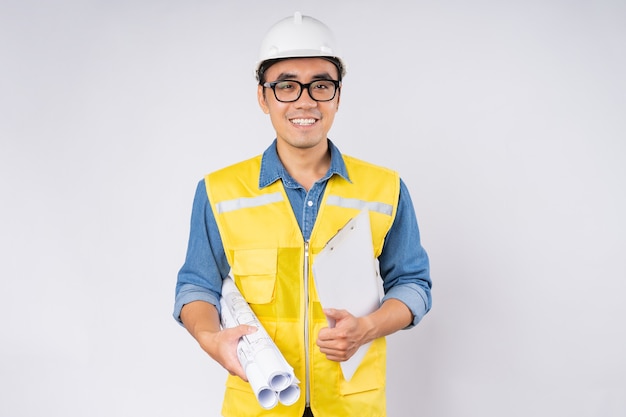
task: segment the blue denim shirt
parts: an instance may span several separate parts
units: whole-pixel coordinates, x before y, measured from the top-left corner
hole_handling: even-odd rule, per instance
[[[406,186],[401,179],[400,186],[399,203],[395,220],[386,237],[382,252],[378,259],[385,293],[383,301],[390,298],[398,299],[408,306],[415,318],[409,327],[416,325],[431,308],[431,281],[429,271],[429,262],[427,254],[421,245],[418,225],[413,206]],[[221,291],[222,280],[230,271],[216,223],[206,191],[203,179],[197,185],[192,211],[189,242],[185,262],[179,272],[175,297],[174,318],[180,322],[180,313],[183,306],[188,303],[199,300],[214,304],[219,311],[219,299]],[[308,192],[287,173],[278,156],[276,149],[276,141],[263,153],[258,187],[263,188],[278,180],[282,181],[304,239],[308,240],[316,220],[321,201],[329,178],[334,175],[339,175],[349,180],[343,156],[329,139],[329,146],[331,153],[331,165],[326,175],[315,183]]]

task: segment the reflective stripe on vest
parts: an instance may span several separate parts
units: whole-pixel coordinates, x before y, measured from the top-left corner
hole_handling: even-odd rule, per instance
[[[215,205],[217,213],[220,214],[231,211],[247,208],[256,207],[277,202],[283,201],[283,195],[279,192],[270,194],[266,194],[255,197],[241,198],[219,202]]]
[[[393,207],[392,205],[380,202],[370,202],[352,198],[343,198],[339,196],[335,195],[329,195],[326,202],[327,204],[332,205],[348,208],[353,208],[359,210],[367,208],[370,211],[374,211],[391,216],[393,212]]]

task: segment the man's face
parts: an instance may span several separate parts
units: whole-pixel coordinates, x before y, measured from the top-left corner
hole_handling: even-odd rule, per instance
[[[258,98],[260,106],[265,113],[269,114],[277,136],[278,146],[287,146],[304,150],[318,146],[326,146],[327,135],[333,123],[335,114],[338,110],[340,91],[338,91],[333,100],[325,102],[317,102],[310,97],[307,89],[303,89],[301,96],[297,101],[285,103],[277,100],[271,88],[266,88],[258,86]],[[338,80],[338,69],[333,63],[321,58],[295,58],[284,60],[272,65],[265,73],[265,81],[270,82],[288,80],[294,80],[306,84],[319,79]]]

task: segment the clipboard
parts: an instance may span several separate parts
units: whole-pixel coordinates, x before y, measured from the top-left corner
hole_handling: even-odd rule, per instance
[[[315,259],[312,267],[317,291],[322,307],[326,308],[345,309],[358,318],[371,313],[379,308],[382,292],[382,282],[379,274],[378,263],[374,256],[369,213],[367,209],[363,209],[357,216],[353,218],[331,238]],[[345,380],[350,380],[369,348],[371,342],[361,346],[349,360],[340,363]],[[334,323],[329,323],[329,327],[334,327]]]

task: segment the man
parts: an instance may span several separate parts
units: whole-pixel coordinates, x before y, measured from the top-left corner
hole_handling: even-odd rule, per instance
[[[264,154],[209,174],[199,184],[195,195],[187,257],[178,277],[174,315],[212,358],[230,372],[222,411],[225,416],[257,416],[376,417],[385,416],[385,336],[418,323],[431,307],[428,257],[421,245],[416,218],[407,188],[395,172],[343,155],[327,137],[339,105],[345,67],[329,29],[317,20],[297,13],[273,26],[264,39],[257,69],[259,106],[270,117],[277,137]],[[364,317],[355,317],[345,310],[323,309],[317,297],[311,265],[326,242],[364,207],[369,208],[373,248],[379,262],[385,295],[378,310]],[[248,325],[220,330],[219,303],[221,282],[230,273],[254,312],[294,370],[303,394],[295,405],[263,410],[257,402],[236,355],[237,340],[257,329]],[[344,379],[339,363],[351,357],[360,345],[373,342],[350,381]],[[335,328],[327,327],[327,318],[335,321]]]

